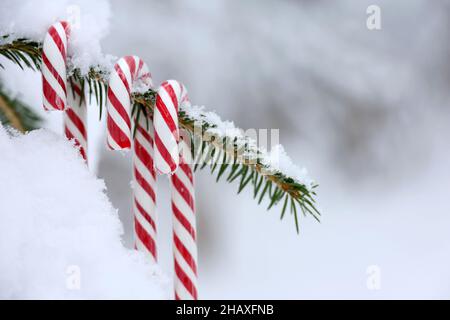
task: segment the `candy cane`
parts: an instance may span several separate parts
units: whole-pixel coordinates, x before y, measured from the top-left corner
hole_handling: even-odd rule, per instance
[[[67,43],[69,35],[69,26],[67,22],[62,21],[54,24],[49,28],[43,43],[42,56],[42,69],[43,97],[43,106],[45,110],[64,110],[67,103],[66,72]]]
[[[157,261],[156,242],[156,224],[155,199],[156,179],[153,167],[153,128],[152,121],[144,114],[140,114],[139,121],[135,124],[136,128],[134,140],[133,167],[133,178],[134,182],[133,203],[135,230],[135,247],[146,253],[152,261]],[[125,56],[116,63],[110,78],[107,96],[107,143],[110,149],[115,150],[131,149],[131,100],[132,86],[142,82],[148,89],[152,84],[151,75],[146,64],[137,56]]]
[[[66,137],[70,140],[74,140],[75,144],[79,149],[81,155],[87,163],[87,116],[86,118],[87,109],[80,81],[72,79],[70,81],[67,101],[68,105],[64,113],[64,129]]]
[[[87,161],[87,142],[86,119],[86,106],[82,97],[80,81],[71,80],[69,86],[67,83],[66,65],[67,53],[67,45],[70,32],[70,26],[65,20],[52,24],[48,30],[44,40],[42,52],[42,64],[43,106],[45,110],[57,110],[61,111],[65,110],[64,117],[64,129],[66,137],[70,140],[74,139],[75,145],[79,147],[80,152],[83,158]]]
[[[173,222],[174,259],[175,275],[175,298],[178,300],[184,300],[197,299],[197,256],[196,233],[195,201],[194,188],[194,180],[192,168],[192,161],[190,149],[184,140],[180,140],[180,147],[185,150],[180,157],[180,162],[178,170],[171,176],[172,202]]]
[[[174,172],[171,176],[171,191],[172,195],[171,204],[172,208],[174,264],[175,274],[174,283],[176,300],[186,300],[197,299],[197,255],[194,186],[194,181],[192,169],[192,161],[189,143],[182,138],[179,144],[180,152],[175,144],[179,137],[177,115],[179,104],[188,103],[187,91],[183,85],[176,81],[168,81],[162,84],[158,92],[154,117],[155,133],[155,148],[160,154],[159,160],[156,151],[155,166],[161,165],[157,170],[161,172]],[[176,150],[176,156],[164,150]],[[168,135],[168,128],[172,128],[172,135]],[[172,164],[178,164],[174,170]],[[157,138],[161,139],[158,144]]]
[[[152,85],[151,75],[146,64],[138,56],[125,56],[116,63],[110,77],[107,95],[108,96],[107,103],[107,144],[111,150],[122,150],[131,148],[131,97],[132,87],[136,82],[140,82],[149,87]]]

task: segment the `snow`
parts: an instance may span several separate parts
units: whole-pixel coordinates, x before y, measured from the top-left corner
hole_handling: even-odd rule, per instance
[[[156,265],[150,263],[139,252],[125,249],[121,243],[122,227],[117,214],[105,194],[104,182],[94,177],[87,169],[78,153],[69,142],[44,128],[24,135],[9,132],[0,126],[0,147],[2,153],[0,163],[0,232],[0,298],[37,299],[111,299],[116,298],[157,299],[166,299],[170,297],[169,281]]]
[[[294,164],[291,158],[287,154],[282,145],[279,144],[272,147],[270,153],[264,155],[263,161],[267,166],[273,170],[282,172],[286,175],[295,179],[303,183],[307,188],[311,188],[314,184],[314,181],[308,176],[308,172],[306,168],[301,168]]]

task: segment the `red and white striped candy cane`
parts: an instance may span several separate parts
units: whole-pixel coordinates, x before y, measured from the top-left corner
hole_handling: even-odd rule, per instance
[[[72,80],[68,85],[66,75],[67,44],[70,32],[69,24],[65,21],[60,21],[52,25],[48,30],[44,40],[42,52],[42,72],[43,94],[43,106],[45,110],[65,110],[64,117],[64,128],[65,134],[68,139],[74,139],[76,146],[79,146],[82,157],[87,161],[86,105],[82,99],[81,86],[79,81]]]
[[[179,136],[178,127],[178,109],[181,104],[188,103],[187,90],[183,85],[176,81],[166,81],[158,91],[154,118],[155,132],[155,149],[160,151],[159,163],[155,161],[156,166],[161,165],[162,169],[156,168],[161,172],[174,172],[171,176],[171,192],[172,196],[171,203],[172,209],[174,264],[175,274],[174,283],[176,300],[189,300],[198,298],[197,289],[197,256],[196,233],[194,182],[190,144],[185,141],[188,137],[184,137],[177,146],[173,146],[174,141],[178,141]],[[168,152],[164,154],[165,150],[176,150],[176,157]],[[167,124],[168,115],[172,116],[174,112],[176,116],[170,119],[172,123]],[[173,136],[168,135],[168,128],[177,128],[172,130]],[[179,164],[175,169],[169,164]],[[157,136],[160,140],[158,146]],[[171,158],[168,160],[169,154]]]
[[[67,100],[66,64],[67,50],[67,45],[69,34],[69,26],[67,22],[62,21],[53,24],[49,29],[44,39],[42,53],[42,69],[43,97],[43,106],[45,110],[63,110],[66,108]]]
[[[151,74],[149,73],[147,65],[138,56],[125,56],[118,60],[110,76],[109,85],[107,95],[107,144],[111,150],[122,150],[131,148],[131,96],[133,83],[139,82],[150,87],[152,84]]]
[[[146,253],[152,261],[157,262],[156,227],[156,177],[153,160],[153,141],[154,133],[152,120],[145,115],[141,114],[136,124],[135,122],[136,130],[134,141],[133,163],[134,191],[133,205],[134,213],[135,237],[135,246],[138,250]]]
[[[133,152],[133,174],[134,184],[133,201],[135,232],[135,247],[139,250],[145,252],[153,261],[157,261],[156,240],[156,218],[155,203],[156,177],[153,162],[153,123],[145,114],[140,114],[139,121],[135,123],[136,129]],[[133,85],[139,82],[150,88],[152,84],[151,75],[146,64],[138,56],[126,56],[118,60],[110,77],[107,104],[107,143],[110,149],[115,150],[131,149],[131,95]]]
[[[173,215],[172,218],[173,222],[174,259],[175,277],[174,281],[175,289],[175,298],[178,300],[189,300],[198,298],[197,291],[197,260],[196,227],[194,183],[194,177],[192,167],[192,161],[190,147],[182,138],[180,144],[180,149],[185,149],[180,155],[180,162],[178,170],[171,176],[171,185],[172,199],[171,203]]]
[[[64,113],[64,129],[66,137],[70,140],[74,139],[75,144],[79,149],[80,153],[85,161],[87,162],[87,109],[84,96],[82,92],[82,87],[80,81],[72,79],[69,82],[68,96],[67,101],[67,107]]]

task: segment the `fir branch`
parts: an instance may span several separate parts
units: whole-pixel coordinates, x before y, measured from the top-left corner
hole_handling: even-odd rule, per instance
[[[41,60],[41,45],[37,42],[28,40],[23,38],[18,38],[9,43],[5,43],[0,45],[0,54],[18,65],[22,70],[25,66],[35,70],[40,70]],[[8,40],[9,35],[1,36],[2,41]],[[2,64],[0,64],[0,68],[4,68]]]
[[[269,202],[268,209],[270,209],[282,201],[283,203],[280,219],[284,218],[288,205],[293,215],[297,232],[299,232],[299,226],[298,207],[304,215],[309,214],[319,222],[320,213],[315,206],[315,189],[317,185],[308,186],[278,170],[272,168],[264,162],[264,152],[255,147],[252,141],[238,137],[220,136],[215,130],[217,125],[209,122],[204,114],[197,117],[190,116],[186,109],[180,107],[179,114],[179,125],[189,133],[196,147],[200,142],[200,148],[191,148],[195,160],[195,170],[210,167],[212,173],[216,172],[218,181],[228,171],[227,182],[239,181],[238,194],[248,186],[252,186],[253,196],[260,203],[267,198]],[[22,63],[31,68],[38,69],[41,58],[41,44],[23,39],[19,39],[7,44],[0,45],[0,53],[22,67]],[[103,107],[106,100],[108,74],[97,72],[98,68],[91,68],[87,75],[81,75],[78,69],[72,70],[71,75],[74,79],[81,80],[83,88],[86,83],[89,89],[89,96],[94,95],[97,103],[100,107],[99,113],[101,118]],[[132,114],[136,122],[141,115],[152,116],[156,97],[156,90],[150,89],[144,93],[132,93],[132,100],[133,109]],[[249,154],[255,155],[249,158]]]

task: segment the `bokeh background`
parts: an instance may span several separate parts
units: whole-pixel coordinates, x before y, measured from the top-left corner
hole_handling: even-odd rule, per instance
[[[343,0],[335,1],[315,0],[246,0],[124,1],[110,0],[110,31],[102,41],[103,51],[118,56],[133,54],[141,56],[150,67],[155,83],[174,78],[186,83],[193,103],[203,105],[245,129],[280,129],[280,141],[296,164],[307,167],[312,177],[319,183],[318,197],[322,218],[321,224],[309,217],[300,219],[300,235],[296,234],[292,215],[279,222],[280,208],[267,212],[264,205],[257,206],[249,189],[237,197],[237,186],[215,181],[208,171],[197,173],[197,194],[200,298],[271,298],[276,299],[345,298],[371,299],[388,298],[450,298],[450,42],[450,1],[446,0]],[[105,151],[104,130],[98,128],[98,123],[91,123],[90,149],[95,153],[91,168],[106,182],[110,199],[119,212],[125,230],[124,243],[131,248],[132,238],[131,196],[128,182],[131,178],[131,160],[129,156]],[[159,181],[159,242],[160,264],[169,274],[173,274],[168,180],[162,177]],[[374,4],[381,8],[381,30],[368,30],[366,8]],[[369,284],[375,275],[380,282],[375,288]],[[54,128],[61,122],[49,120],[46,126]]]

